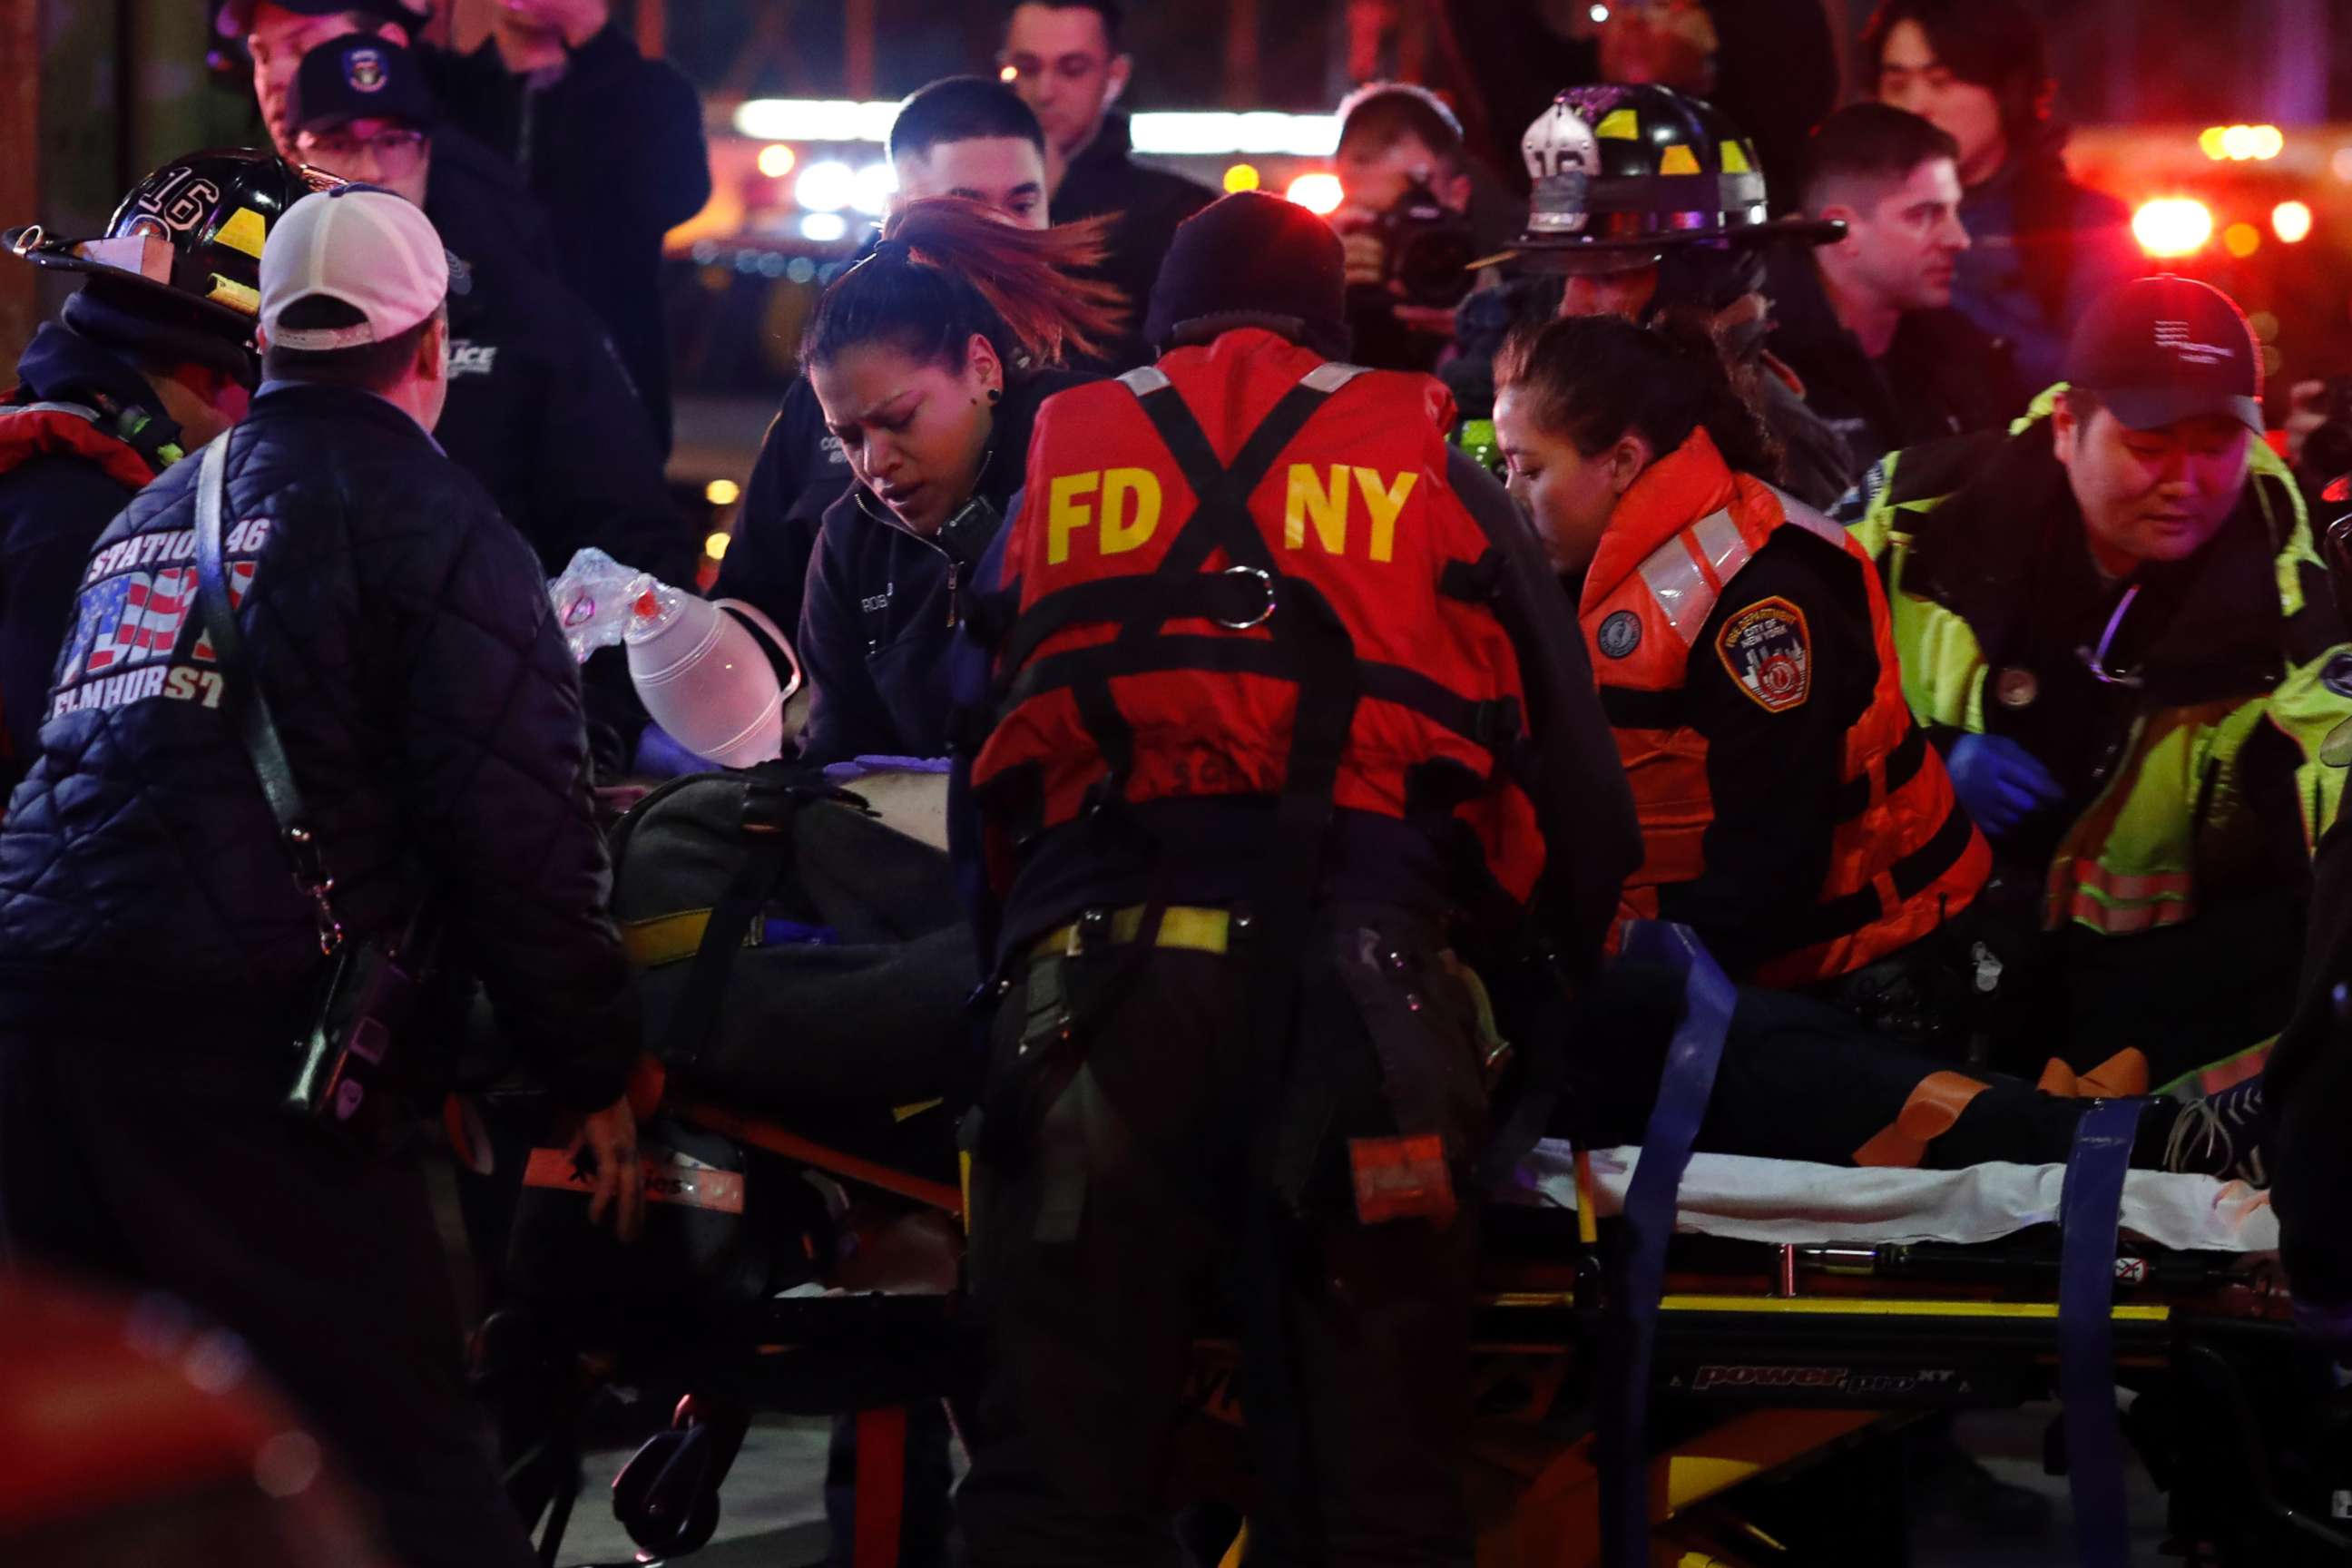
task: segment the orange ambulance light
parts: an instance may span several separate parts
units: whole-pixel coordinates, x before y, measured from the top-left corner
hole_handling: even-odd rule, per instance
[[[789,174],[798,163],[797,155],[793,148],[782,142],[775,142],[762,147],[757,156],[756,165],[761,175],[772,179],[780,179]]]
[[[2313,228],[2314,217],[2311,208],[2301,201],[2291,200],[2278,204],[2273,210],[2272,220],[2273,231],[2281,241],[2287,244],[2297,244],[2308,237]]]
[[[1223,178],[1223,187],[1228,193],[1238,193],[1258,190],[1262,183],[1262,177],[1256,166],[1247,163],[1236,163],[1227,168]]]
[[[2214,226],[2211,213],[2202,202],[2189,197],[2164,197],[2145,202],[2134,214],[2131,226],[2137,242],[2152,258],[2187,257],[2203,248],[2211,239]]]
[[[1328,173],[1312,173],[1299,175],[1290,183],[1286,192],[1286,199],[1323,216],[1328,216],[1338,210],[1344,201],[1344,192],[1338,176]]]

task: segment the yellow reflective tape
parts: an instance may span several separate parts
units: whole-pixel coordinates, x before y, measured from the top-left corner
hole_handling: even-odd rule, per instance
[[[1604,116],[1593,132],[1598,139],[1639,140],[1640,129],[1638,112],[1631,108],[1620,108]]]
[[[215,234],[215,241],[258,259],[262,256],[266,237],[266,226],[261,215],[248,207],[240,207]]]
[[[1705,1498],[1722,1492],[1759,1472],[1765,1467],[1754,1461],[1708,1456],[1675,1454],[1669,1457],[1667,1481],[1667,1504],[1670,1510],[1679,1510]]]
[[[1725,174],[1753,173],[1744,142],[1735,139],[1720,142],[1718,148],[1720,169]]]
[[[257,289],[239,284],[218,274],[214,274],[207,300],[249,315],[258,315],[260,299]]]
[[[708,907],[619,923],[625,949],[630,963],[638,969],[655,967],[691,958],[699,948],[712,911]]]
[[[1225,909],[1171,905],[1163,910],[1154,946],[1163,949],[1176,949],[1222,954],[1228,952],[1231,915]],[[1147,906],[1135,905],[1114,911],[1110,921],[1110,941],[1115,943],[1133,942],[1140,932]],[[1068,950],[1077,930],[1075,922],[1046,934],[1032,950],[1033,956],[1040,958]]]
[[[1659,170],[1660,175],[1695,175],[1702,172],[1694,152],[1687,145],[1676,143],[1664,149],[1661,156]]]

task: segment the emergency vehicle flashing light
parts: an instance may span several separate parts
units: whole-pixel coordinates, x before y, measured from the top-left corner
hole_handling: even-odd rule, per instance
[[[2186,257],[2202,249],[2212,237],[2214,226],[2210,212],[2203,203],[2189,197],[2164,197],[2145,202],[2133,215],[2131,229],[2144,252],[2154,258]]]
[[[2234,125],[2208,127],[2199,136],[2199,146],[2208,158],[2216,161],[2270,161],[2282,155],[2285,144],[2283,132],[2275,125]]]
[[[722,507],[732,504],[740,498],[740,486],[732,479],[722,478],[711,479],[706,487],[705,495],[706,500],[710,505]]]
[[[782,178],[793,171],[798,161],[796,153],[790,146],[778,142],[763,146],[757,156],[756,165],[761,175],[774,179]]]
[[[1258,190],[1261,184],[1261,174],[1254,165],[1244,163],[1233,164],[1224,172],[1222,187],[1229,194]]]
[[[898,189],[898,179],[894,166],[886,161],[870,164],[857,171],[854,178],[850,205],[861,214],[878,218],[887,212],[890,201]]]
[[[1328,173],[1312,173],[1297,176],[1289,184],[1286,193],[1286,199],[1321,216],[1328,216],[1338,209],[1344,202],[1344,192],[1338,176]]]
[[[705,542],[705,554],[713,561],[722,560],[731,542],[731,535],[723,531],[714,531],[708,536]]]
[[[814,212],[806,215],[801,220],[800,228],[803,237],[814,243],[829,244],[842,239],[848,231],[847,220],[835,212]]]
[[[1329,157],[1337,148],[1338,122],[1336,115],[1218,110],[1214,111],[1142,111],[1131,117],[1130,133],[1133,151],[1148,155]],[[758,99],[744,101],[733,113],[733,127],[739,134],[763,142],[885,143],[900,101]]]
[[[2278,238],[2286,244],[2296,244],[2307,237],[2312,231],[2314,217],[2311,208],[2301,201],[2290,200],[2275,205],[2272,213],[2273,228]]]
[[[794,188],[794,199],[802,208],[813,214],[834,214],[850,205],[856,196],[856,174],[845,163],[833,159],[810,164],[802,172]]]

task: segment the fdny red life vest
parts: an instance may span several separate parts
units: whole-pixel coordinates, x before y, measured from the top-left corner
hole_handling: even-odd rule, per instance
[[[1857,563],[1868,597],[1879,674],[1871,704],[1846,734],[1837,818],[1833,824],[1788,824],[1787,831],[1832,834],[1829,876],[1790,932],[1788,950],[1760,966],[1755,979],[1767,986],[1794,987],[1849,973],[1912,942],[1968,905],[1990,874],[1990,850],[1958,802],[1940,757],[1914,721],[1904,698],[1884,587],[1868,556],[1843,528],[1762,481],[1730,470],[1703,428],[1644,472],[1616,505],[1584,584],[1579,614],[1638,810],[1645,859],[1623,889],[1620,910],[1627,918],[1656,918],[1660,887],[1696,880],[1704,871],[1703,837],[1716,816],[1707,773],[1707,737],[1676,720],[1673,697],[1682,690],[1694,643],[1727,585],[1780,527],[1798,526],[1843,550]]]
[[[998,651],[997,723],[975,759],[971,781],[997,826],[1033,831],[1068,823],[1108,796],[1138,803],[1179,797],[1283,795],[1319,764],[1331,806],[1403,818],[1433,799],[1474,833],[1495,885],[1523,904],[1541,872],[1545,851],[1532,806],[1508,765],[1524,730],[1517,656],[1487,597],[1496,567],[1485,534],[1445,482],[1451,398],[1433,378],[1338,365],[1261,329],[1240,329],[1117,380],[1063,392],[1042,406],[1032,439],[1024,506],[1010,527],[1002,587],[1017,584],[1019,614]],[[1303,743],[1319,729],[1329,731],[1327,757]],[[1001,845],[992,850],[992,874],[1010,874]],[[1335,686],[1353,700],[1328,705]]]

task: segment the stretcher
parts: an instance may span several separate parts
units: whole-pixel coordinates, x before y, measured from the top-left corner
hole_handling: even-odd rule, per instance
[[[1693,1161],[1656,1314],[1647,1446],[1639,1470],[1649,1563],[1741,1565],[1844,1557],[1860,1508],[1850,1503],[1823,1539],[1775,1515],[1778,1485],[1810,1468],[1869,1462],[1905,1425],[1935,1411],[2016,1406],[2057,1392],[2062,1347],[2055,1195],[2065,1168],[1981,1167],[1972,1172],[1865,1172],[1702,1155]],[[2352,1444],[2338,1434],[2324,1367],[2294,1337],[2267,1257],[2276,1232],[2260,1195],[2210,1178],[2134,1173],[2121,1205],[2122,1242],[2111,1258],[2112,1384],[2133,1394],[2128,1436],[2169,1493],[2172,1535],[2192,1563],[2352,1563],[2352,1537],[2328,1514],[2352,1510]],[[950,1276],[961,1196],[945,1159],[931,1170],[884,1169],[781,1124],[692,1104],[673,1108],[784,1163],[830,1173],[889,1215],[868,1237],[923,1233],[912,1279],[810,1281],[747,1310],[724,1336],[678,1336],[654,1323],[583,1361],[582,1378],[687,1385],[675,1426],[648,1442],[614,1481],[614,1510],[648,1552],[680,1557],[709,1538],[728,1464],[753,1412],[858,1415],[857,1568],[896,1563],[904,1405],[932,1398],[961,1405],[972,1361]],[[1582,1161],[1548,1142],[1488,1209],[1486,1271],[1472,1373],[1480,1416],[1465,1485],[1479,1527],[1479,1568],[1599,1568],[1606,1488],[1596,1409],[1605,1406],[1611,1249],[1639,1152],[1601,1151]],[[1232,1342],[1212,1335],[1197,1348],[1180,1479],[1183,1498],[1221,1497],[1247,1510]],[[569,1503],[559,1496],[541,1537],[543,1562],[557,1563]]]
[[[1687,999],[1641,1153],[1539,1147],[1487,1211],[1473,1377],[1479,1422],[1465,1482],[1478,1525],[1480,1568],[1582,1568],[1896,1560],[1836,1537],[1864,1509],[1849,1487],[1828,1538],[1783,1501],[1804,1477],[1884,1460],[1899,1428],[1928,1413],[2068,1397],[2062,1454],[2073,1470],[2084,1563],[2120,1563],[2122,1446],[2126,1436],[2169,1491],[2174,1539],[2192,1563],[2352,1564],[2352,1539],[2330,1516],[2352,1513],[2352,1436],[2338,1434],[2327,1367],[2295,1340],[2264,1258],[2276,1238],[2259,1197],[2207,1178],[2125,1173],[2131,1102],[2087,1114],[2072,1166],[1934,1172],[1836,1169],[1691,1155],[1730,1009],[1730,989],[1685,932],[1639,927],[1627,940],[1686,973]],[[755,1411],[856,1416],[856,1568],[897,1563],[905,1405],[934,1398],[962,1406],[976,1362],[958,1293],[962,1193],[947,1110],[935,1106],[907,1125],[915,1137],[852,1147],[839,1121],[793,1122],[705,1089],[669,1099],[668,1115],[744,1152],[730,1190],[799,1194],[765,1221],[790,1234],[767,1287],[717,1307],[667,1302],[552,1344],[530,1323],[488,1324],[483,1358],[520,1397],[498,1400],[520,1507],[538,1520],[543,1562],[560,1562],[588,1391],[610,1382],[688,1389],[672,1428],[653,1437],[614,1480],[614,1511],[647,1552],[680,1557],[710,1539],[728,1467]],[[707,860],[713,873],[684,887],[633,882],[646,926],[699,917],[696,961],[731,951],[766,875],[745,877],[730,797],[719,795],[674,847],[628,840],[665,879]],[[1231,1341],[1212,1334],[1198,1343],[1171,1503],[1215,1499],[1248,1510]],[[848,838],[843,897],[881,840]],[[776,1037],[730,1015],[746,1053]],[[811,1174],[848,1201],[809,1202]],[[2126,1431],[2116,1421],[2117,1386],[2134,1395]],[[905,940],[906,911],[886,910],[888,937]],[[882,1257],[919,1260],[887,1279]]]

